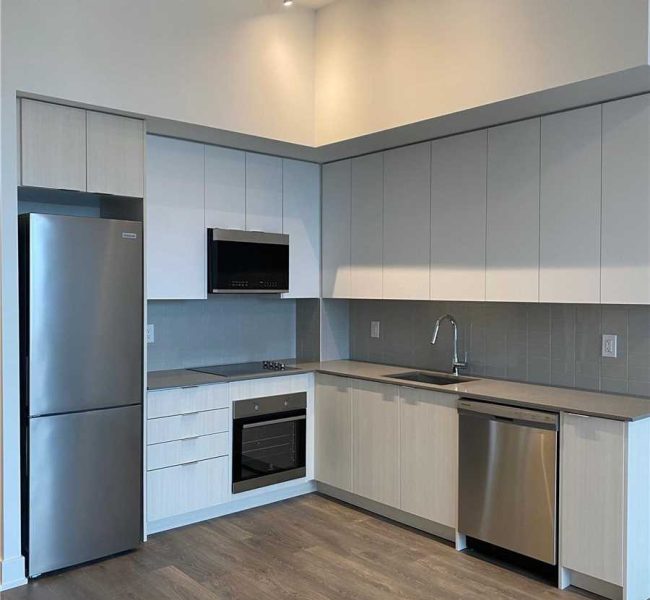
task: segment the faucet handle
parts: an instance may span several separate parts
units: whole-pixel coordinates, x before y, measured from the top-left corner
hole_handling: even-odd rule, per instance
[[[463,369],[468,367],[468,353],[466,350],[464,353],[464,360],[454,362],[454,367]]]

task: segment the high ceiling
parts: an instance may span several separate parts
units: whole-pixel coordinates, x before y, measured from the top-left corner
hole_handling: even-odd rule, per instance
[[[336,0],[295,0],[296,4],[309,7],[314,9],[318,9],[331,3]]]

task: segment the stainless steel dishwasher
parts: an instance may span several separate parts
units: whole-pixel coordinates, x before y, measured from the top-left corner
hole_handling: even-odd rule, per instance
[[[459,502],[458,528],[460,533],[552,565],[557,564],[557,511],[558,415],[544,412],[460,399],[459,404]]]

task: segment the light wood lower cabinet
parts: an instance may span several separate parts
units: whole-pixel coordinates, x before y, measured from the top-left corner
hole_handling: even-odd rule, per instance
[[[618,421],[564,414],[561,426],[561,507],[560,530],[561,534],[560,555],[563,567],[619,586],[623,585],[624,505],[626,450],[626,423]]]
[[[410,388],[400,387],[400,476],[401,510],[455,529],[457,518],[458,456],[458,414],[456,405],[457,397],[448,394]]]
[[[155,470],[147,473],[147,517],[150,522],[214,506],[228,499],[229,495],[229,481],[230,459],[229,455],[217,458]]]
[[[316,386],[317,399],[315,409],[315,471],[317,480],[347,491],[352,492],[352,393],[349,381],[343,378],[319,374]]]
[[[147,470],[151,471],[163,468],[229,455],[230,451],[228,431],[220,433],[149,445],[147,449]]]
[[[355,381],[352,391],[353,421],[353,492],[364,497],[396,508],[400,506],[399,463],[399,399],[397,386],[388,385],[365,381]]]

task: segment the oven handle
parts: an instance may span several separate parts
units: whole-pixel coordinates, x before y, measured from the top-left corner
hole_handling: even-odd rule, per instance
[[[283,418],[253,423],[244,424],[241,429],[247,429],[265,426],[275,424],[287,422],[305,420],[307,415],[300,415],[296,416]]]

